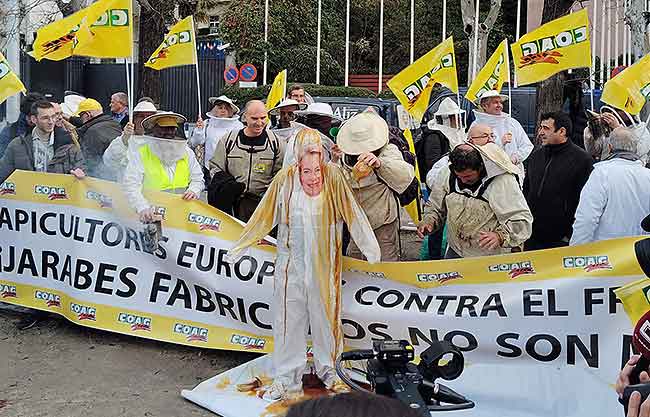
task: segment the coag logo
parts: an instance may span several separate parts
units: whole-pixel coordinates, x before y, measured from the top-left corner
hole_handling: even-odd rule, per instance
[[[461,279],[464,277],[459,272],[453,271],[455,272],[435,273],[425,273],[417,274],[417,282],[437,282],[441,284],[448,281],[456,279]]]
[[[72,43],[73,47],[77,45],[76,32],[80,29],[80,25],[76,25],[75,27],[71,28],[68,34],[62,36],[58,38],[44,43],[41,47],[43,51],[43,55],[46,56],[60,49],[64,46],[68,44]]]
[[[61,187],[55,187],[44,185],[35,185],[35,194],[47,195],[49,200],[53,200],[68,199],[65,188]]]
[[[17,291],[15,286],[9,285],[0,284],[0,298],[17,298]]]
[[[48,307],[61,307],[61,303],[60,296],[55,294],[39,290],[36,290],[34,294],[35,299],[44,301]]]
[[[518,276],[525,275],[529,275],[536,274],[533,266],[531,261],[521,261],[523,262],[511,263],[505,263],[493,265],[489,266],[488,271],[491,272],[507,272],[511,279],[517,278]]]
[[[541,63],[556,64],[560,62],[556,59],[564,55],[555,50],[583,42],[587,40],[587,26],[583,26],[561,32],[556,35],[543,38],[521,44],[521,48],[522,56],[519,63],[519,69]]]
[[[266,340],[262,338],[257,338],[235,334],[231,335],[231,343],[235,345],[242,345],[245,349],[260,350],[264,348]]]
[[[154,209],[154,213],[155,215],[159,215],[164,218],[166,217],[166,208],[161,206],[154,206],[153,209]]]
[[[207,342],[208,338],[208,329],[189,325],[181,323],[176,323],[173,328],[174,332],[185,336],[188,342]]]
[[[205,230],[218,231],[220,230],[220,225],[221,221],[217,219],[202,215],[194,213],[190,213],[188,216],[188,222],[195,224],[198,224],[201,231]]]
[[[417,99],[419,95],[424,89],[433,75],[439,71],[444,68],[450,68],[454,66],[454,58],[452,54],[444,55],[436,66],[434,66],[432,70],[425,74],[416,81],[404,88],[403,92],[406,96],[410,103],[414,103]]]
[[[129,22],[129,16],[128,9],[109,9],[104,12],[95,22],[92,26],[95,27],[121,27],[128,26]]]
[[[86,306],[74,303],[70,303],[70,311],[77,315],[77,319],[81,321],[86,320],[96,321],[96,309],[93,307]]]
[[[496,87],[499,81],[499,77],[501,68],[505,61],[503,54],[501,54],[497,63],[492,73],[485,83],[479,90],[476,94],[477,97],[482,97],[482,95],[489,91],[498,89]]]
[[[0,80],[10,73],[11,73],[11,70],[6,60],[2,60],[1,62],[0,60]]]
[[[599,256],[592,256],[570,257],[564,257],[563,262],[564,268],[569,269],[583,269],[587,272],[591,272],[597,270],[613,270],[613,267],[609,261],[608,256],[601,255]]]
[[[90,200],[98,202],[101,208],[111,208],[113,207],[113,203],[111,198],[107,195],[93,191],[88,191],[86,194],[86,198]]]
[[[16,185],[12,182],[5,181],[7,182],[3,182],[0,186],[0,195],[15,195],[16,193]],[[0,75],[0,79],[2,78]]]
[[[140,316],[128,313],[120,312],[118,315],[118,322],[130,325],[132,331],[151,331],[151,327],[152,319],[148,317]]]
[[[650,100],[650,83],[648,83],[640,89],[641,94],[647,99],[645,100]]]
[[[188,43],[192,41],[192,36],[190,31],[183,31],[169,34],[164,40],[162,44],[162,48],[158,52],[157,56],[152,56],[148,61],[149,65],[155,63],[157,60],[166,58],[169,52],[169,48],[177,44],[184,44]]]

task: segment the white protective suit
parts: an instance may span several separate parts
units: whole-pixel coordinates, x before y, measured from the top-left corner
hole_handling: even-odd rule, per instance
[[[243,124],[241,122],[237,117],[229,118],[219,118],[214,116],[207,112],[208,120],[205,121],[205,126],[201,129],[195,129],[189,140],[190,147],[194,147],[198,145],[205,144],[205,152],[204,163],[205,167],[209,169],[209,162],[213,156],[218,143],[223,137],[231,131],[238,131],[244,128]]]
[[[128,143],[140,143],[142,146],[146,144],[150,145],[153,153],[160,159],[164,166],[166,174],[169,178],[173,178],[175,173],[177,161],[187,155],[190,174],[190,183],[186,191],[192,191],[198,196],[205,188],[203,171],[193,152],[187,145],[185,141],[178,140],[162,139],[150,136],[143,135],[141,136],[133,136]],[[151,206],[142,193],[145,172],[138,147],[129,145],[128,164],[124,172],[123,183],[123,187],[127,200],[132,208],[138,213]],[[170,142],[175,143],[177,149],[172,149],[164,153],[159,151],[163,145]],[[185,191],[186,190],[174,190],[173,192]]]
[[[495,135],[494,142],[502,148],[511,159],[516,161],[515,164],[521,173],[519,176],[520,182],[523,181],[524,171],[523,163],[528,157],[533,150],[534,146],[523,128],[519,122],[508,114],[504,113],[498,116],[489,114],[478,110],[474,110],[475,119],[470,128],[476,124],[484,124],[491,127]],[[512,139],[510,143],[503,145],[502,138],[507,133],[512,134]]]
[[[137,135],[132,135],[128,142],[128,146],[124,144],[122,135],[120,135],[111,142],[103,154],[103,161],[106,166],[113,171],[116,176],[117,182],[122,183],[129,159],[129,153],[143,144],[143,136]]]
[[[594,164],[594,169],[582,190],[575,217],[570,245],[577,245],[597,241],[627,236],[636,236],[646,234],[640,226],[641,221],[650,213],[650,170],[645,168],[640,160],[633,160],[621,158],[615,154],[613,158]]]
[[[301,380],[306,364],[307,331],[311,328],[314,362],[317,375],[329,389],[338,381],[334,368],[335,359],[343,350],[343,335],[341,325],[341,279],[342,257],[341,249],[343,222],[347,224],[352,238],[371,263],[380,261],[380,249],[368,220],[358,204],[339,167],[332,163],[323,163],[321,158],[322,189],[317,196],[309,196],[301,184],[299,165],[295,164],[283,169],[277,174],[235,246],[230,250],[226,259],[232,262],[241,256],[244,249],[254,245],[277,225],[278,232],[274,282],[274,313],[273,326],[274,348],[272,356],[274,382],[270,390],[280,385],[283,392],[296,392],[302,389]],[[297,137],[297,154],[302,158],[305,141],[320,153],[320,139],[316,131],[305,128]]]

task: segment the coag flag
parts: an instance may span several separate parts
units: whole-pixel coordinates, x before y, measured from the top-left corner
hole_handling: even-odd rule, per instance
[[[507,46],[508,42],[505,38],[497,48],[484,66],[478,74],[468,89],[465,96],[469,101],[474,102],[486,92],[491,90],[495,90],[500,92],[504,82],[509,81],[509,76],[510,72],[508,50]]]
[[[547,23],[521,37],[519,41],[511,45],[513,57],[513,62],[519,85],[525,85],[544,80],[561,71],[574,68],[590,67],[592,62],[587,9],[584,9],[578,12],[570,14]]]
[[[454,92],[458,92],[458,85],[456,65],[454,50],[453,37],[449,37],[443,42],[396,75],[387,82],[388,86],[402,104],[416,120],[420,122],[428,105],[432,88],[436,84],[440,84],[449,88]],[[426,88],[429,83],[429,89]]]
[[[650,53],[605,83],[601,99],[601,101],[620,109],[624,109],[629,113],[633,115],[639,114],[646,101],[650,99]]]
[[[266,104],[266,108],[270,109],[274,107],[281,102],[286,94],[287,75],[287,71],[286,69],[277,74],[274,80],[270,91],[267,97]]]
[[[16,74],[12,70],[3,54],[0,51],[0,103],[4,102],[9,97],[19,92],[26,93],[26,88]]]
[[[650,280],[644,278],[642,279],[628,284],[615,290],[615,294],[621,301],[625,310],[633,325],[640,319],[640,317],[650,310]]]
[[[166,35],[162,43],[154,52],[145,64],[146,67],[158,70],[171,67],[196,64],[196,46],[195,41],[193,16],[190,15],[174,25]]]
[[[420,204],[419,206],[420,197],[419,186],[418,188],[418,196],[415,200],[404,207],[407,212],[415,224],[417,224],[421,221]],[[410,129],[406,128],[403,133],[409,146],[409,150],[415,155],[415,150],[414,141]],[[418,164],[416,158],[415,176],[420,184],[420,180]]]
[[[132,47],[133,41],[131,0],[102,0],[91,5],[88,9],[94,8],[101,12],[95,20],[90,20],[90,16],[96,14],[89,10],[89,18],[83,21],[77,34],[77,44],[72,54],[77,55],[104,58],[128,57],[132,56]]]

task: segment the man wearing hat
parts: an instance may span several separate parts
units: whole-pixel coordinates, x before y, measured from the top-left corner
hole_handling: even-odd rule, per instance
[[[205,123],[202,118],[197,119],[196,127],[189,141],[191,147],[195,148],[200,145],[205,145],[203,161],[206,168],[209,168],[209,162],[213,156],[218,142],[230,131],[238,131],[242,129],[243,125],[235,115],[239,113],[240,109],[234,103],[231,99],[224,95],[217,97],[210,97],[209,102],[212,107],[206,114],[209,119]]]
[[[182,195],[183,200],[196,200],[204,188],[203,171],[194,154],[187,145],[186,139],[177,136],[177,128],[186,121],[184,116],[171,112],[159,112],[144,119],[142,125],[147,134],[143,138],[143,144],[129,155],[128,162],[123,181],[125,194],[129,203],[138,214],[143,222],[153,221],[154,209],[142,194],[143,189],[169,192]]]
[[[531,235],[533,218],[516,177],[518,169],[504,152],[496,144],[489,142],[481,146],[468,143],[456,146],[449,156],[449,169],[441,170],[435,180],[430,198],[425,209],[422,222],[418,226],[418,236],[423,237],[442,227],[446,218],[447,226],[448,249],[445,258],[449,259],[503,254],[518,250]]]
[[[507,152],[511,160],[520,170],[520,181],[523,180],[524,169],[523,162],[528,158],[534,147],[520,123],[510,115],[503,112],[504,102],[508,100],[508,96],[502,95],[498,91],[492,90],[486,92],[477,99],[475,103],[478,107],[474,112],[476,118],[473,124],[476,123],[489,125],[493,130],[495,137],[494,142]]]
[[[121,135],[115,138],[103,154],[103,161],[106,166],[114,172],[118,182],[122,182],[123,176],[128,163],[128,151],[131,140],[136,148],[142,143],[142,136],[145,132],[141,122],[146,118],[155,114],[157,110],[153,103],[146,101],[142,101],[137,104],[133,110],[133,122],[128,122],[124,128]]]
[[[398,261],[399,235],[398,213],[400,206],[396,195],[405,191],[414,179],[414,167],[404,160],[399,148],[389,142],[389,129],[385,120],[372,111],[365,111],[354,116],[341,126],[337,136],[337,143],[345,175],[358,202],[367,216],[381,249],[381,261]],[[349,244],[346,255],[361,259],[362,255],[354,241]]]
[[[80,102],[75,115],[81,119],[82,124],[77,130],[82,151],[85,157],[88,168],[88,175],[92,177],[113,180],[115,176],[104,166],[102,158],[104,153],[114,138],[122,133],[119,123],[112,119],[110,115],[103,114],[103,109],[100,103],[91,98],[86,98]]]
[[[285,99],[276,106],[269,111],[269,116],[275,117],[277,119],[277,123],[275,127],[276,134],[278,130],[291,128],[291,122],[295,120],[296,116],[295,116],[294,112],[298,110],[304,110],[307,108],[307,104],[298,102],[292,99]]]

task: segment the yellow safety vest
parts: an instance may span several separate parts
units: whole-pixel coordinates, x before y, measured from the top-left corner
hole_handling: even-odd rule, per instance
[[[177,161],[173,179],[170,179],[160,159],[153,153],[148,145],[142,145],[139,150],[144,169],[144,175],[143,188],[163,191],[167,190],[186,189],[190,183],[190,169],[187,155]]]

